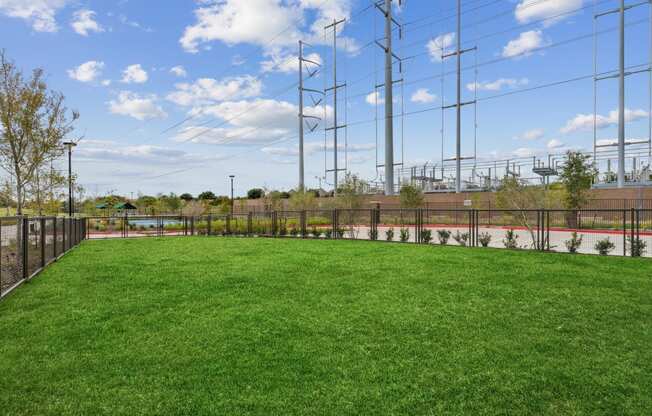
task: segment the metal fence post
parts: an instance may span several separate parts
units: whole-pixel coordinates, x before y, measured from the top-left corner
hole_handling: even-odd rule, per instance
[[[415,242],[420,245],[423,241],[423,234],[422,236],[423,228],[423,221],[422,210],[417,208],[415,213],[416,225]]]
[[[307,236],[307,228],[306,213],[305,209],[300,212],[300,220],[301,234],[302,238],[306,238]]]
[[[550,211],[546,209],[546,242],[545,240],[546,246],[546,250],[550,252]],[[580,217],[581,219],[581,214]]]
[[[45,250],[46,234],[45,230],[46,222],[45,218],[41,218],[40,221],[40,239],[41,245],[40,249],[41,253],[41,268],[45,267],[46,262],[45,257],[46,255]]]
[[[630,226],[630,253],[633,258],[635,253],[634,246],[636,244],[635,239],[635,209],[631,207]]]
[[[57,237],[57,217],[54,217],[53,220],[53,257],[56,258],[57,256],[57,242],[58,244]]]
[[[252,212],[248,212],[247,215],[247,236],[251,236],[253,232],[252,216]]]
[[[207,236],[211,236],[212,234],[212,215],[209,214],[209,215],[207,219]]]
[[[22,261],[22,275],[25,280],[28,276],[28,225],[28,218],[25,216],[23,216],[21,226],[21,238],[22,236],[21,243],[21,249],[22,253],[21,257]]]
[[[190,221],[190,235],[193,236],[195,235],[195,217],[193,216],[191,216]]]
[[[231,235],[231,214],[227,214],[226,219],[226,235]]]
[[[626,250],[627,250],[626,245],[626,238],[627,232],[626,228],[627,218],[627,212],[624,208],[623,211],[623,256],[625,256],[627,255]]]

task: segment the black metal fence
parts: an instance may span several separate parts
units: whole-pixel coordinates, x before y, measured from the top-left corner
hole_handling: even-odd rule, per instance
[[[178,216],[98,217],[85,218],[86,239],[162,236],[217,235],[373,240],[425,244],[441,244],[474,247],[486,247],[597,254],[652,257],[652,209],[631,209],[575,210],[508,210],[444,209],[353,209],[253,212],[232,215],[189,217]]]
[[[32,278],[49,264],[80,243],[86,237],[86,223],[85,219],[48,217],[1,217],[0,222],[0,299],[24,282]]]

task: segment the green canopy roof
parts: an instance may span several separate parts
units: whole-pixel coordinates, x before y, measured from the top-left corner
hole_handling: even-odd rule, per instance
[[[100,209],[106,209],[108,207],[106,203],[101,203],[95,206],[97,207],[95,208]]]
[[[124,202],[122,203],[116,204],[114,208],[120,210],[135,210],[138,208],[129,202]]]

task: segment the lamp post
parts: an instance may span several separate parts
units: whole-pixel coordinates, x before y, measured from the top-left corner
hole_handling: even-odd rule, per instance
[[[235,214],[234,213],[234,181],[235,175],[229,175],[229,176],[231,183],[231,215]]]
[[[68,213],[71,218],[74,212],[73,203],[73,195],[72,172],[72,148],[78,145],[74,142],[70,141],[68,142],[64,142],[63,145],[67,147],[68,153],[68,183],[69,187],[68,204]]]

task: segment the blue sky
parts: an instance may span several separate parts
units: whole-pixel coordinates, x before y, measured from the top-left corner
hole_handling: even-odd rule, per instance
[[[376,152],[383,163],[383,119],[375,125],[375,85],[382,82],[383,53],[372,41],[383,37],[381,14],[366,0],[238,0],[166,1],[165,6],[153,7],[151,1],[0,0],[0,47],[25,70],[40,66],[46,70],[51,88],[64,92],[69,106],[82,112],[76,133],[84,137],[75,153],[75,168],[89,196],[114,191],[121,193],[198,192],[209,189],[221,194],[228,193],[228,174],[235,174],[238,194],[256,185],[281,190],[297,186],[297,43],[300,38],[314,45],[305,52],[323,64],[306,85],[319,90],[332,83],[331,33],[325,33],[322,26],[334,18],[348,18],[338,38],[338,71],[340,82],[348,82],[346,100],[340,95],[339,122],[347,121],[348,163],[341,148],[340,164],[368,179],[376,177]],[[590,78],[539,89],[535,87],[593,74],[592,0],[464,0],[462,47],[478,46],[477,52],[463,55],[464,101],[478,96],[477,154],[482,159],[540,155],[572,148],[591,149],[593,114],[592,82]],[[454,60],[441,61],[441,48],[449,52],[455,37],[455,1],[407,0],[401,9],[395,8],[397,19],[405,23],[403,39],[394,38],[395,53],[406,58],[401,75],[395,65],[395,77],[405,81],[395,87],[395,112],[403,110],[410,115],[396,118],[396,160],[409,164],[437,163],[441,159],[442,91],[440,74],[444,71],[444,104],[454,101]],[[307,111],[327,118],[306,139],[306,176],[308,186],[318,186],[318,177],[324,175],[324,151],[326,147],[328,169],[332,168],[332,138],[321,129],[332,124],[332,96]],[[648,138],[648,74],[629,76],[627,83],[627,139]],[[649,8],[643,5],[627,13],[627,66],[649,63]],[[612,141],[616,136],[617,83],[613,79],[599,85],[598,138]],[[617,69],[616,14],[599,20],[599,72]],[[473,155],[473,105],[463,110],[463,156]],[[444,113],[444,157],[454,156],[454,109]],[[599,12],[618,6],[618,0],[597,0]],[[473,66],[478,61],[477,85]]]

